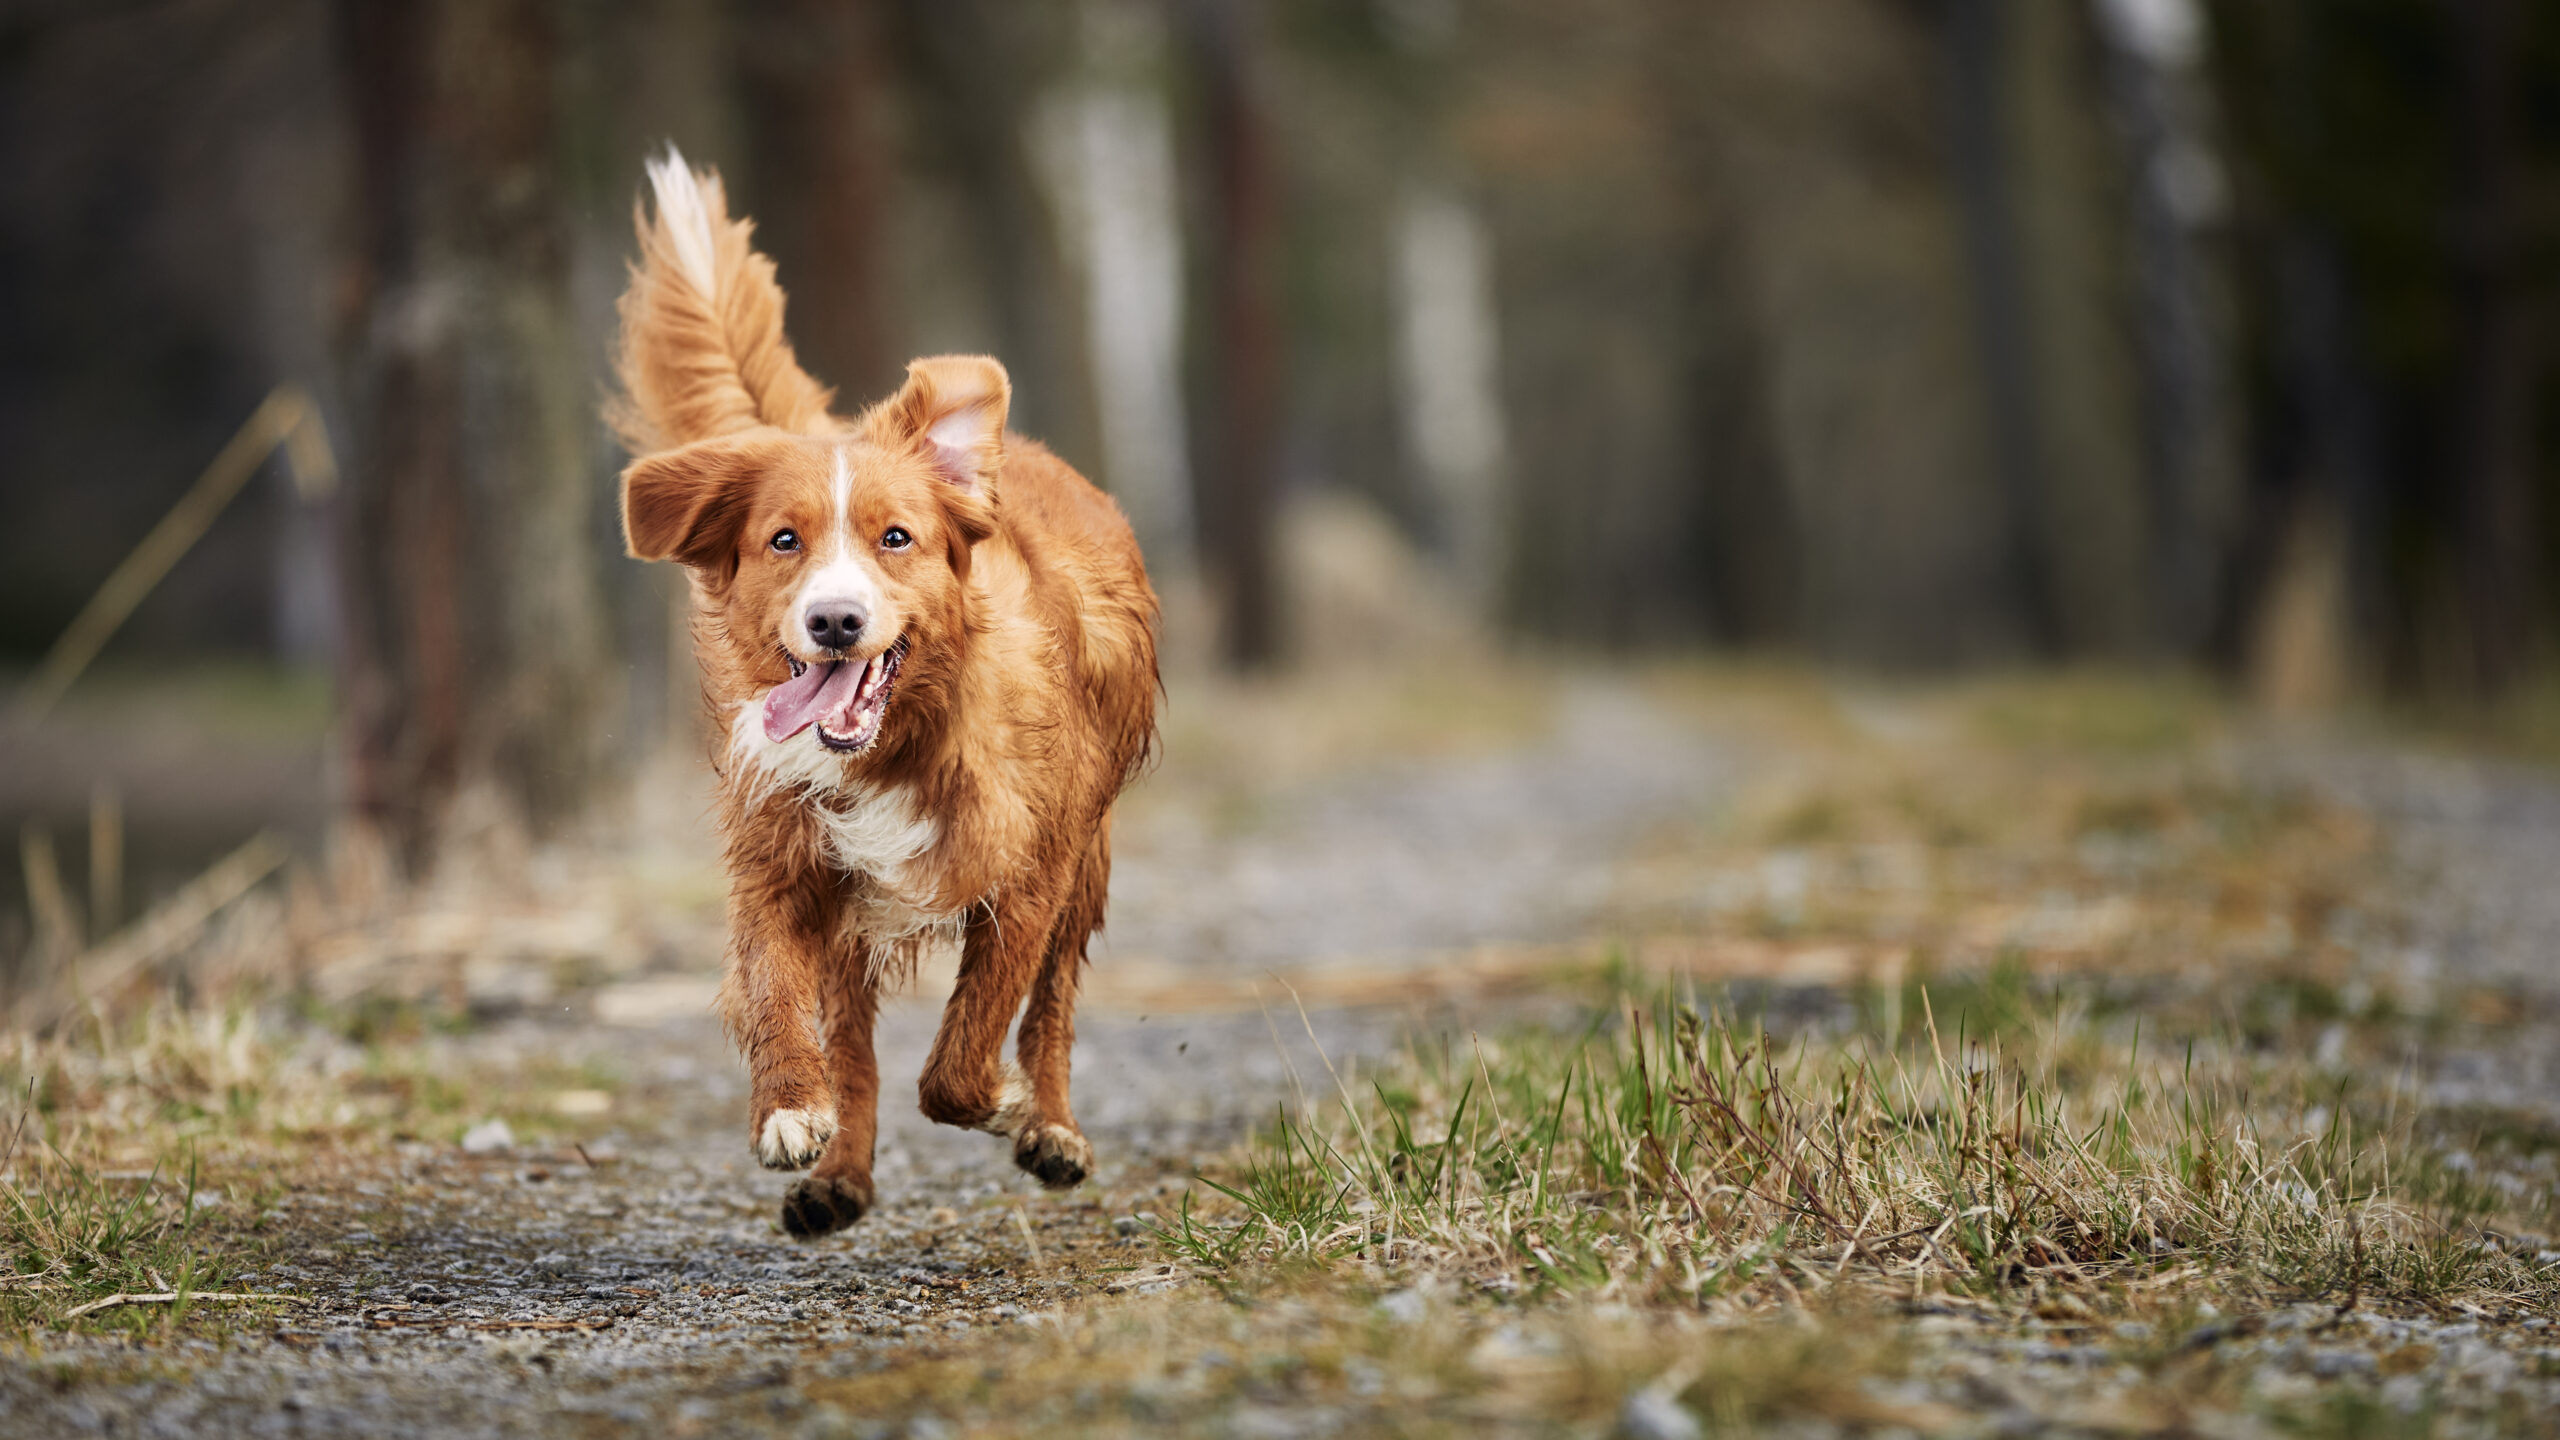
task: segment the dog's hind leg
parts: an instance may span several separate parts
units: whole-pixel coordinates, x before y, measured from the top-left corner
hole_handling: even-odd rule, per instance
[[[1038,972],[1058,908],[1055,896],[1029,893],[1027,887],[1011,892],[971,916],[964,932],[960,969],[919,1084],[921,1112],[937,1123],[1013,1136],[1033,1113],[1030,1087],[1019,1067],[1004,1060],[1001,1047],[1017,1010]]]
[[[867,942],[859,942],[831,956],[818,984],[826,1066],[833,1093],[838,1126],[810,1174],[792,1186],[784,1198],[781,1220],[786,1232],[809,1239],[851,1225],[875,1204],[873,1173],[879,1084],[874,1035],[879,1000]]]
[[[1032,1091],[1033,1113],[1014,1135],[1016,1164],[1052,1189],[1070,1188],[1085,1179],[1094,1167],[1092,1150],[1073,1117],[1069,1097],[1074,1016],[1089,937],[1101,928],[1107,897],[1110,856],[1107,817],[1079,869],[1075,884],[1054,926],[1020,1026],[1017,1050]]]

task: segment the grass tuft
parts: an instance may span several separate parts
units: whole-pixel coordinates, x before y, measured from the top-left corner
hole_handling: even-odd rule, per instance
[[[2194,1284],[2266,1296],[2436,1303],[2458,1295],[2546,1307],[2560,1296],[2560,1269],[2491,1242],[2505,1193],[2446,1170],[2405,1096],[2245,1046],[2191,1041],[2165,1056],[2102,1029],[2080,1009],[1995,985],[1948,1035],[1925,989],[1901,1045],[1873,1032],[1780,1042],[1719,1007],[1702,1010],[1668,995],[1629,1004],[1576,1035],[1531,1030],[1457,1049],[1416,1046],[1387,1074],[1311,1113],[1283,1113],[1159,1237],[1185,1263],[1227,1271],[1252,1262],[1346,1260],[1457,1273],[1484,1285],[1688,1304],[1745,1292],[1791,1297],[1845,1283],[2031,1303],[2051,1291]]]
[[[0,1143],[0,1329],[13,1331],[56,1322],[81,1304],[119,1293],[192,1293],[221,1289],[229,1276],[223,1248],[198,1231],[205,1209],[193,1157],[176,1167],[156,1166],[144,1173],[101,1172],[79,1163],[30,1134],[31,1109],[19,1114]],[[110,1311],[89,1322],[102,1328],[177,1322],[188,1307],[184,1298],[157,1312]]]

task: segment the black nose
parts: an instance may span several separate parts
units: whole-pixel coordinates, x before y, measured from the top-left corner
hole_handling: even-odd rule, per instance
[[[867,609],[855,601],[822,601],[810,606],[805,614],[805,624],[813,642],[822,648],[839,649],[850,646],[860,634],[868,620]]]

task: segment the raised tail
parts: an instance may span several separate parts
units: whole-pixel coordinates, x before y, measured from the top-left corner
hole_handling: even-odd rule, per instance
[[[812,434],[832,428],[831,392],[802,370],[783,331],[785,297],[770,259],[752,249],[750,221],[730,218],[718,174],[693,171],[671,144],[665,156],[646,166],[657,203],[655,217],[634,206],[641,253],[619,305],[621,328],[617,367],[624,393],[607,417],[634,453],[646,453],[763,425]]]

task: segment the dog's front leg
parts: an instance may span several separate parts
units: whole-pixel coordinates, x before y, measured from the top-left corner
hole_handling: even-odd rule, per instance
[[[872,1173],[877,1129],[878,1073],[874,1034],[879,1001],[867,942],[855,942],[848,951],[831,956],[819,979],[821,1021],[824,1031],[825,1062],[833,1092],[838,1127],[810,1175],[793,1185],[783,1201],[782,1222],[787,1232],[807,1239],[851,1225],[874,1207],[876,1195]]]
[[[817,1158],[837,1128],[837,1111],[813,1028],[820,939],[811,929],[765,907],[732,917],[732,943],[720,1000],[724,1018],[748,1065],[751,1085],[751,1143],[760,1162],[773,1169],[799,1169]]]
[[[927,1117],[940,1123],[1012,1137],[1032,1114],[1032,1091],[1019,1066],[1003,1059],[1002,1045],[1016,1012],[1037,973],[1058,906],[1053,898],[1015,893],[974,913],[966,926],[960,971],[919,1084],[920,1107]]]

